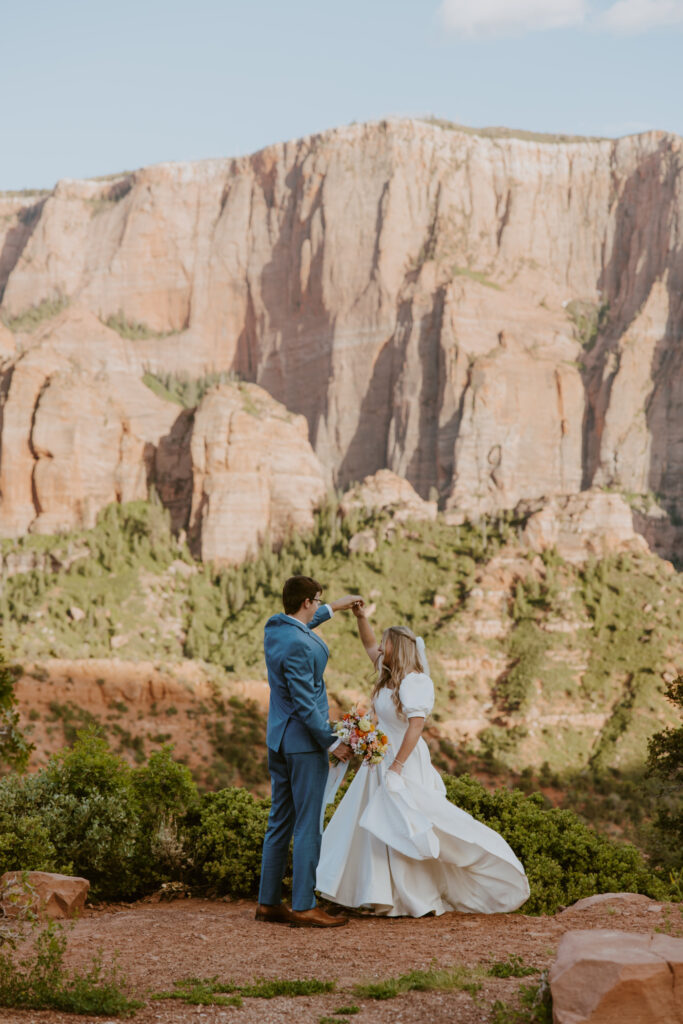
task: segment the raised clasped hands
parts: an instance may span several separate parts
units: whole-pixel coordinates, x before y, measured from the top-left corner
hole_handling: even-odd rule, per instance
[[[333,611],[342,611],[354,608],[355,605],[364,603],[361,595],[355,594],[349,594],[335,601],[331,605]]]

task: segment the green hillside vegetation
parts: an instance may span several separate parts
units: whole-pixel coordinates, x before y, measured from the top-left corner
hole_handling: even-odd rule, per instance
[[[640,553],[615,555],[576,566],[547,551],[542,557],[521,551],[517,538],[523,524],[508,516],[450,527],[443,521],[398,524],[389,514],[340,516],[337,501],[329,499],[309,535],[294,535],[275,552],[267,541],[257,557],[241,566],[221,570],[194,561],[183,538],[172,535],[166,511],[156,502],[114,505],[102,511],[94,528],[60,537],[32,537],[0,542],[3,566],[18,558],[36,568],[10,576],[4,569],[0,613],[8,656],[19,663],[50,658],[115,657],[172,665],[185,657],[203,662],[216,682],[219,700],[222,680],[265,679],[261,634],[266,617],[280,610],[281,581],[296,571],[314,575],[324,584],[326,598],[357,590],[376,606],[372,620],[377,631],[391,623],[406,623],[426,638],[437,694],[431,741],[435,762],[446,771],[474,769],[517,782],[529,791],[541,785],[594,822],[611,824],[640,842],[656,809],[658,787],[644,776],[648,737],[678,720],[664,693],[666,671],[683,660],[683,577],[656,556]],[[354,617],[340,613],[322,628],[333,653],[326,676],[330,693],[345,707],[352,698],[348,691],[370,693],[372,669],[358,641]],[[263,733],[256,709],[244,706],[231,730],[211,724],[216,755],[215,781],[224,785],[233,778],[234,762],[250,752],[249,784],[264,780],[262,754],[255,753]],[[449,728],[475,707],[483,725],[466,743],[453,744]],[[375,552],[350,554],[348,541],[360,530],[372,530],[378,543]],[[481,633],[481,602],[498,593],[495,634]],[[119,743],[142,763],[149,747],[131,731]],[[68,742],[86,720],[61,708],[55,715],[68,725]],[[497,666],[487,678],[478,667],[487,659]],[[80,622],[69,613],[74,606],[86,613]],[[454,677],[454,666],[473,663]]]

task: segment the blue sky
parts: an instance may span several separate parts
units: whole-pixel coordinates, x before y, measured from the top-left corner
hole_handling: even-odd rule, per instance
[[[191,0],[87,0],[13,0],[5,3],[1,21],[0,84],[3,98],[0,188],[50,187],[60,178],[100,175],[156,162],[242,154],[273,142],[347,123],[393,115],[431,114],[470,125],[496,125],[575,134],[620,135],[657,127],[683,134],[683,0],[343,0]]]

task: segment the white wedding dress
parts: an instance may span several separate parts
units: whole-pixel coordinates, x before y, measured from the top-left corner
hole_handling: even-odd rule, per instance
[[[378,915],[419,917],[430,912],[440,914],[450,911],[489,913],[511,912],[521,906],[530,894],[524,868],[503,837],[448,801],[443,781],[431,762],[428,746],[421,737],[400,774],[387,771],[402,742],[408,722],[398,715],[389,688],[383,688],[376,697],[375,708],[380,727],[389,736],[389,750],[380,766],[361,766],[324,832],[316,886],[323,897],[346,907],[368,907]],[[415,672],[406,676],[398,692],[405,717],[427,717],[434,704],[434,690],[430,676]]]

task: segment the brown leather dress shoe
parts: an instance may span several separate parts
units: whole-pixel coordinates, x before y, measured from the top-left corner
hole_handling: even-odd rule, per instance
[[[276,906],[264,905],[258,904],[255,914],[256,921],[264,921],[274,923],[289,923],[291,919],[291,912],[285,904],[281,904]]]
[[[297,912],[292,910],[290,914],[290,927],[321,928],[336,927],[345,926],[348,922],[347,917],[337,916],[333,916],[327,913],[321,907],[316,907],[309,910]]]

